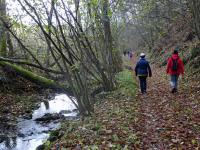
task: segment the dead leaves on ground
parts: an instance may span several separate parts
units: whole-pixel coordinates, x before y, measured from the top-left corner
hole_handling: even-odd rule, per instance
[[[137,103],[133,101],[127,100],[125,96],[121,96],[119,100],[114,97],[110,96],[100,104],[95,107],[95,112],[92,117],[85,118],[84,120],[72,123],[68,122],[64,123],[62,129],[66,132],[64,136],[61,140],[64,147],[71,149],[75,148],[78,144],[81,148],[86,149],[127,149],[139,147],[138,146],[140,142],[137,136],[134,125],[137,120],[136,113]]]
[[[135,99],[130,99],[123,95],[117,97],[111,96],[104,100],[98,105],[96,105],[94,115],[81,121],[75,122],[72,126],[69,122],[65,124],[65,129],[62,128],[66,133],[60,142],[62,142],[64,147],[71,149],[76,149],[77,147],[83,149],[150,149],[154,149],[189,150],[187,149],[195,150],[200,149],[200,89],[199,82],[193,79],[188,82],[185,81],[186,79],[181,79],[179,92],[175,95],[170,93],[169,79],[165,74],[164,68],[157,68],[153,66],[154,73],[152,78],[148,79],[148,95],[142,95],[138,92]]]
[[[139,104],[140,109],[139,122],[139,126],[144,126],[144,128],[139,128],[139,135],[141,143],[140,147],[147,149],[155,149],[153,148],[162,149],[200,149],[200,130],[199,126],[200,118],[200,101],[199,86],[196,81],[190,80],[190,82],[184,82],[183,79],[180,83],[180,88],[177,94],[170,94],[169,80],[163,79],[165,73],[163,68],[158,71],[155,71],[153,78],[149,79],[149,85],[148,94],[144,96],[139,94],[136,99],[140,99]],[[154,66],[154,70],[158,69]]]

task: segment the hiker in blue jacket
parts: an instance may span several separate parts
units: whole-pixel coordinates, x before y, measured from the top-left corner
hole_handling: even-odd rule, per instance
[[[147,82],[146,81],[149,74],[149,77],[153,76],[152,75],[151,69],[149,63],[145,58],[145,54],[143,53],[140,54],[140,59],[137,63],[136,67],[135,68],[135,75],[139,77],[140,83],[141,93],[144,94],[146,93]]]

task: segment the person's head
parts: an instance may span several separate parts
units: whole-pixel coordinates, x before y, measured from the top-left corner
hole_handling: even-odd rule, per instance
[[[178,54],[178,48],[176,47],[173,52],[173,54]]]
[[[140,56],[141,58],[145,58],[145,53],[141,53]]]

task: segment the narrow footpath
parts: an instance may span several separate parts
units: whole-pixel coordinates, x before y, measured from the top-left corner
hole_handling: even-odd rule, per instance
[[[162,150],[175,149],[179,150],[185,149],[189,150],[200,149],[200,84],[199,80],[190,81],[186,76],[184,80],[180,79],[179,91],[175,94],[170,93],[169,76],[168,78],[165,72],[165,68],[159,68],[154,65],[152,68],[153,76],[150,78],[148,78],[148,89],[146,95],[141,95],[139,89],[137,93],[136,98],[138,102],[138,115],[139,120],[137,123],[137,134],[140,140],[140,144],[139,149],[150,150]],[[131,63],[136,63],[136,59],[134,57]]]
[[[184,80],[181,79],[178,93],[174,94],[170,93],[169,80],[165,72],[165,68],[159,68],[154,65],[153,64],[152,69],[153,74],[152,78],[148,78],[148,87],[147,94],[143,95],[140,94],[139,88],[137,88],[136,96],[127,95],[131,92],[126,93],[124,87],[122,87],[117,90],[110,93],[99,95],[97,102],[94,108],[94,115],[75,121],[68,121],[64,122],[59,132],[65,135],[60,139],[56,140],[51,146],[55,145],[57,143],[61,143],[64,149],[65,148],[76,150],[84,149],[85,150],[91,149],[106,150],[199,150],[200,148],[200,81],[196,79],[189,79],[186,75]],[[136,77],[126,70],[121,77],[124,81],[125,87],[131,87],[134,92],[135,86],[134,81],[131,83],[131,79]],[[125,59],[124,64],[129,69],[130,61]],[[133,58],[131,63],[133,67],[135,66],[137,59]],[[134,83],[133,87],[129,85]]]

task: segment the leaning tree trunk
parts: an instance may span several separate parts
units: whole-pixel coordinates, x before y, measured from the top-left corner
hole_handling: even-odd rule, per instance
[[[25,69],[20,66],[4,61],[0,61],[0,66],[8,68],[12,70],[17,73],[17,74],[30,81],[37,84],[42,86],[43,87],[47,88],[56,89],[60,90],[72,96],[73,96],[72,93],[71,89],[69,87],[60,85],[53,80],[45,78]]]

